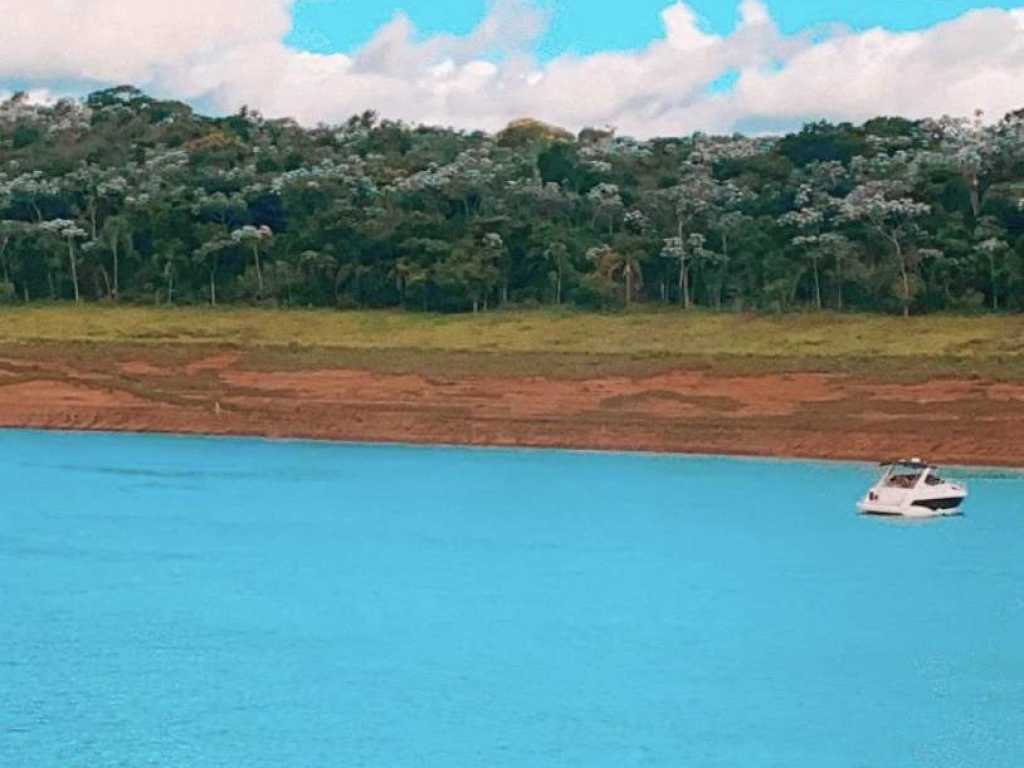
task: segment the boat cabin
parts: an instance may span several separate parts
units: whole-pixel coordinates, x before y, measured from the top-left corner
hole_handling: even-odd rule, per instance
[[[944,482],[937,474],[938,468],[914,459],[913,460],[888,463],[881,465],[887,469],[879,484],[882,487],[909,490],[914,488],[923,481],[926,485],[938,485]]]

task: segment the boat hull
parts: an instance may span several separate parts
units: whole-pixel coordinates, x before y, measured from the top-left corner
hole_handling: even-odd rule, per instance
[[[928,501],[906,505],[888,505],[865,501],[859,503],[858,508],[862,514],[870,516],[913,518],[917,519],[958,516],[962,515],[961,507],[964,499],[941,499],[942,504]]]

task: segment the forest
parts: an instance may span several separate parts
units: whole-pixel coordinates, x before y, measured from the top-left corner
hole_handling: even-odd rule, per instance
[[[1024,110],[999,118],[874,119],[862,124],[816,122],[788,135],[760,137],[693,135],[636,140],[604,127],[571,132],[530,119],[517,120],[497,135],[390,121],[368,111],[341,125],[301,126],[290,119],[269,119],[248,108],[224,117],[201,116],[185,103],[155,99],[128,85],[50,104],[37,104],[21,93],[0,104],[0,304],[59,301],[172,305],[227,304],[351,308],[401,307],[430,312],[478,312],[505,306],[572,305],[597,309],[664,304],[732,311],[1003,312],[1024,311]]]

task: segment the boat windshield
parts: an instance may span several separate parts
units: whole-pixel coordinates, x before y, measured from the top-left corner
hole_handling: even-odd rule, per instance
[[[884,482],[887,487],[909,489],[913,488],[919,480],[922,474],[920,470],[904,467],[892,467],[886,476]]]

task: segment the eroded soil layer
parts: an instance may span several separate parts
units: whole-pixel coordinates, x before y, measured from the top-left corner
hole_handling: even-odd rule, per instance
[[[424,363],[341,359],[332,362],[330,353],[267,355],[256,350],[137,347],[47,346],[0,346],[0,427],[298,437],[352,441],[548,447],[875,460],[916,454],[938,462],[1024,467],[1024,383],[975,377],[902,382],[877,371],[869,375],[834,372],[729,372],[683,362],[617,365],[596,361],[570,365],[519,365],[511,358],[485,363],[428,352]]]

